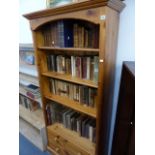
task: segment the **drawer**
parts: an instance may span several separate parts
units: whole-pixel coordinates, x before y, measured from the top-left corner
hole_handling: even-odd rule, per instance
[[[73,144],[73,142],[71,142],[66,139],[58,134],[54,132],[50,131],[49,133],[48,131],[48,138],[49,146],[57,152],[58,154],[63,155],[92,155],[89,153],[85,150],[77,145]]]

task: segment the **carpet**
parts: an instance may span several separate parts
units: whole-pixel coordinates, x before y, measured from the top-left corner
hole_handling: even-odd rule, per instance
[[[50,153],[46,151],[44,152],[43,152],[38,148],[34,145],[21,134],[19,134],[19,155],[52,155]]]

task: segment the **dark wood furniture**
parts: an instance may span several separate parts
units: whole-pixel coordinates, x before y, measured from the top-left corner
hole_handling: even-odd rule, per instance
[[[124,62],[123,65],[121,81],[120,89],[119,94],[118,105],[116,117],[116,121],[114,134],[112,151],[112,155],[134,155],[135,153],[135,63],[133,62]]]

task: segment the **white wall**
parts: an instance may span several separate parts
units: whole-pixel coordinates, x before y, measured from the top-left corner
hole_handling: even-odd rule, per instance
[[[114,95],[113,108],[113,113],[111,123],[111,131],[109,149],[109,155],[110,155],[111,146],[112,142],[113,131],[114,127],[115,118],[117,106],[117,102],[119,89],[120,83],[120,79],[122,67],[122,62],[125,61],[134,61],[135,59],[135,0],[125,0],[126,6],[126,7],[122,12],[120,15],[120,19],[119,32],[118,40],[117,57],[116,64],[115,83]]]
[[[39,10],[44,9],[45,9],[46,5],[46,0],[20,0],[19,3],[20,3],[19,10],[19,23],[20,21],[19,26],[20,27],[19,38],[20,39],[19,42],[22,43],[32,43],[32,36],[28,20],[21,15],[25,14]]]

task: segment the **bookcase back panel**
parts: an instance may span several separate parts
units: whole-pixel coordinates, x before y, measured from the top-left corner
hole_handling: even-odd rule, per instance
[[[94,48],[92,49],[100,47],[99,46],[99,39],[98,41],[99,35],[99,24],[95,24],[90,22],[87,22],[83,20],[68,19],[64,19],[62,20],[58,20],[50,22],[47,23],[41,26],[39,30],[41,32],[42,38],[42,47],[46,47],[65,48]],[[81,49],[78,50],[82,51]]]

